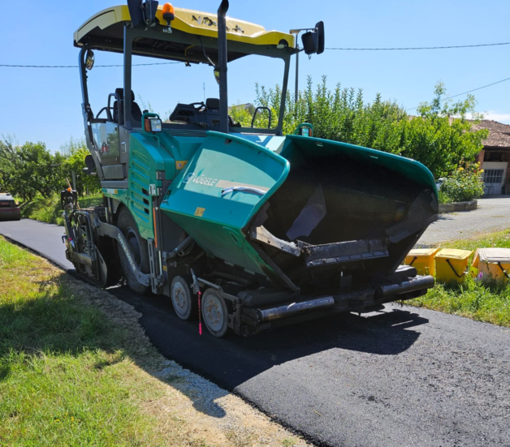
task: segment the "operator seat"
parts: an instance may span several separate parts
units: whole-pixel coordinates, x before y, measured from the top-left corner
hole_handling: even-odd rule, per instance
[[[179,103],[170,116],[170,121],[199,125],[205,128],[218,127],[220,126],[220,100],[216,98],[208,98],[204,104],[203,102],[190,104],[185,104]],[[230,115],[228,117],[230,126],[236,126],[233,121]]]
[[[122,126],[124,123],[124,88],[118,88],[114,91],[118,97],[120,101],[120,113],[119,110],[118,103],[116,100],[114,103],[114,109],[113,120]],[[131,106],[131,112],[132,118],[135,123],[141,123],[142,116],[142,112],[138,104],[134,100],[135,96],[133,91],[131,91],[131,99],[132,97]]]

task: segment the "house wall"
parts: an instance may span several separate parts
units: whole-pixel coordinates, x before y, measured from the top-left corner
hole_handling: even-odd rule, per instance
[[[505,194],[510,191],[510,171],[508,167],[509,158],[507,154],[503,154],[503,157],[491,157],[494,158],[498,158],[502,161],[484,161],[482,167],[484,171],[484,178],[488,170],[502,169],[504,170],[502,182],[498,183],[489,183],[485,177],[484,179],[485,183],[485,193],[488,195],[494,195]]]

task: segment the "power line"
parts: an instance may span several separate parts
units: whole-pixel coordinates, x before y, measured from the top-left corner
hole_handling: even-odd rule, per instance
[[[480,47],[497,46],[510,45],[510,42],[503,42],[501,43],[478,44],[466,45],[443,46],[425,47],[404,47],[382,48],[324,48],[327,50],[350,51],[393,51],[416,50],[437,50],[448,49],[469,48]]]
[[[495,85],[506,81],[510,80],[510,77],[499,81],[489,84],[461,93],[456,95],[450,96],[447,98],[452,98],[456,97],[473,92],[481,89]]]
[[[503,79],[483,86],[475,88],[465,92],[450,96],[447,96],[446,99],[449,99],[464,95],[472,92],[486,88],[510,80],[510,77]],[[407,111],[414,110],[418,108],[419,106],[416,107],[408,109],[405,110]]]
[[[479,44],[466,45],[446,46],[422,47],[403,47],[381,48],[344,48],[340,47],[336,48],[326,48],[326,50],[349,51],[398,51],[421,50],[437,50],[448,49],[469,48],[480,47],[499,46],[510,45],[510,42],[503,42],[499,43]],[[33,68],[56,69],[69,69],[78,68],[77,66],[71,65],[21,65],[0,64],[0,67],[7,68]],[[164,63],[156,63],[134,64],[132,66],[150,66],[159,65],[178,64],[182,62],[168,62]],[[121,67],[124,65],[97,65],[94,67],[101,68]]]
[[[79,66],[71,65],[14,65],[0,64],[0,67],[13,68],[32,68],[63,69],[69,69],[67,68],[75,69]],[[165,63],[151,63],[137,64],[133,64],[133,66],[150,66],[159,65],[178,64],[182,62],[167,62]],[[94,68],[105,68],[118,67],[122,67],[125,65],[95,65]]]

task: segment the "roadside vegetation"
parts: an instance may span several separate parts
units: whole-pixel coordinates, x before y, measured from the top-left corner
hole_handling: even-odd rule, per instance
[[[289,94],[287,102],[288,106],[284,116],[283,130],[285,134],[292,134],[300,123],[307,122],[313,125],[314,136],[371,148],[415,159],[428,167],[436,179],[443,179],[440,194],[440,203],[471,200],[481,197],[483,190],[482,172],[474,162],[476,156],[483,148],[482,142],[488,135],[488,130],[471,131],[472,121],[467,119],[468,114],[481,118],[475,111],[476,101],[471,94],[464,101],[453,102],[447,98],[445,86],[441,83],[436,84],[432,101],[421,103],[413,117],[394,101],[383,100],[378,94],[372,102],[366,102],[362,89],[342,88],[339,84],[332,90],[328,88],[325,75],[320,83],[315,87],[309,77],[306,89],[298,94],[297,98]],[[273,123],[278,120],[280,106],[281,90],[279,86],[268,89],[257,84],[255,106],[266,106],[272,111]],[[230,110],[234,120],[250,127],[253,112],[243,107],[235,107]],[[261,110],[255,124],[260,127],[268,127],[268,113]]]
[[[454,171],[446,178],[441,180],[439,191],[438,189],[440,203],[447,203],[469,201],[479,198],[483,195],[484,191],[483,176],[483,171],[480,167],[480,163],[471,163],[461,162],[458,168]]]
[[[468,274],[462,283],[443,284],[439,283],[424,296],[406,303],[413,305],[471,318],[475,320],[486,322],[502,326],[510,327],[510,286],[508,282],[487,284]],[[505,248],[510,248],[510,229],[505,231],[486,235],[475,238],[444,244],[441,248],[452,248],[470,250],[474,251],[478,248],[488,248],[492,247]]]
[[[63,210],[61,209],[60,198],[59,194],[53,194],[47,198],[40,196],[36,196],[32,201],[23,203],[20,208],[22,217],[59,225],[63,225]],[[103,202],[103,197],[101,193],[98,192],[84,196],[79,196],[78,202],[81,208],[91,207],[101,205]]]
[[[89,152],[83,141],[71,140],[58,151],[53,153],[42,143],[32,143],[28,142],[22,145],[15,144],[12,138],[5,138],[0,143],[0,192],[11,192],[20,206],[22,217],[60,225],[63,225],[62,212],[60,205],[60,192],[71,185],[76,188],[79,198],[79,203],[82,208],[101,204],[102,199],[98,177],[87,175],[82,171],[85,166],[85,157]]]
[[[233,396],[161,357],[151,345],[137,322],[139,315],[128,305],[92,286],[79,282],[42,259],[0,238],[0,446],[186,446],[190,447],[267,445],[274,446],[306,445]]]
[[[488,136],[487,130],[471,131],[472,121],[467,120],[468,114],[475,114],[476,100],[471,94],[465,100],[456,102],[447,99],[446,88],[441,82],[436,85],[432,101],[423,103],[418,107],[416,116],[411,116],[394,101],[385,100],[378,94],[372,102],[367,102],[361,89],[343,88],[339,84],[332,90],[328,87],[325,75],[320,84],[314,86],[310,77],[304,91],[299,92],[298,98],[288,95],[287,106],[284,117],[283,130],[285,134],[292,134],[300,123],[307,122],[313,125],[314,136],[376,149],[415,159],[429,168],[435,178],[446,177],[456,170],[463,162],[472,162],[477,154],[483,149],[482,140]],[[274,88],[266,88],[257,84],[255,106],[264,106],[271,109],[274,124],[278,119],[280,106],[281,90],[278,85]],[[243,107],[235,107],[230,110],[234,120],[246,126],[251,126],[252,114]],[[268,127],[268,114],[260,110],[256,123],[259,127]]]
[[[95,193],[100,190],[100,185],[96,176],[87,175],[82,171],[85,166],[85,157],[89,152],[83,141],[71,140],[58,151],[53,152],[46,148],[45,144],[40,142],[36,143],[27,142],[21,145],[14,142],[13,138],[5,137],[0,142],[0,191],[9,192],[22,202],[31,202],[38,197],[48,199],[73,184],[79,195]]]

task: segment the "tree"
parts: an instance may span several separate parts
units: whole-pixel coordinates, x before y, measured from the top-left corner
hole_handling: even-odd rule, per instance
[[[476,132],[471,131],[472,123],[466,119],[467,113],[474,113],[476,102],[474,96],[470,95],[464,100],[453,103],[445,97],[446,91],[443,83],[439,82],[434,89],[435,96],[431,103],[423,103],[417,108],[420,116],[409,121],[406,131],[407,140],[404,155],[418,160],[424,164],[438,177],[445,176],[456,169],[461,161],[473,161],[475,156],[483,149],[482,140],[488,137],[488,131],[484,129]]]
[[[14,145],[11,138],[5,138],[4,141],[0,141],[0,161],[1,189],[8,191],[20,197],[25,201],[32,201],[38,193],[47,199],[55,190],[59,190],[63,187],[61,168],[64,158],[60,153],[51,154],[42,142],[34,143],[27,142],[23,145]]]
[[[298,93],[298,98],[287,97],[287,106],[282,127],[284,134],[292,134],[300,123],[307,122],[314,126],[314,136],[372,148],[412,158],[425,164],[437,178],[455,170],[462,159],[469,161],[473,160],[475,155],[483,149],[482,140],[488,136],[486,131],[471,132],[471,123],[466,119],[466,115],[473,112],[476,102],[471,94],[466,100],[453,103],[445,99],[446,91],[442,82],[436,86],[432,103],[422,103],[418,109],[419,117],[409,116],[402,107],[391,101],[384,101],[379,93],[372,103],[365,102],[362,90],[341,88],[339,83],[332,92],[327,86],[327,80],[324,75],[321,83],[314,87],[310,77],[305,90]],[[271,108],[274,128],[279,115],[281,94],[280,88],[268,89],[256,85],[256,105]],[[251,125],[251,116],[245,109],[233,108],[231,112],[233,119],[245,126]],[[267,127],[267,115],[259,114],[254,124],[258,127]]]
[[[91,153],[85,148],[80,148],[67,158],[63,166],[64,175],[71,181],[74,171],[76,180],[76,189],[79,194],[92,193],[100,191],[100,185],[99,178],[95,175],[89,175],[83,172],[83,168],[85,167],[85,157]]]

